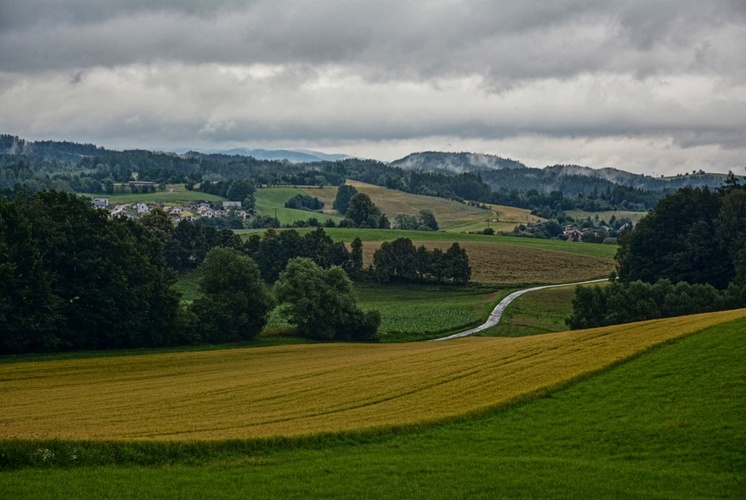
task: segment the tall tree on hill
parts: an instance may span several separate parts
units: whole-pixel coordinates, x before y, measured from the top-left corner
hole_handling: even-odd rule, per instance
[[[363,193],[357,193],[350,199],[350,203],[346,214],[346,218],[352,221],[355,227],[378,228],[381,223],[380,219],[382,214],[378,208],[372,201],[368,195]]]
[[[351,243],[350,259],[349,259],[347,267],[345,268],[349,276],[353,279],[360,279],[363,274],[363,243],[360,237],[356,236]]]
[[[353,186],[344,184],[339,186],[335,199],[333,203],[333,208],[339,212],[340,214],[345,215],[349,207],[350,201],[353,196],[358,193],[357,189]]]

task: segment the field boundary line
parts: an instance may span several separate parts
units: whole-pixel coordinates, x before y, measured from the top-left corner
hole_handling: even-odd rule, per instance
[[[429,341],[440,341],[449,340],[466,337],[492,327],[498,325],[504,312],[512,302],[523,294],[550,288],[582,285],[587,284],[598,283],[608,281],[608,278],[578,282],[538,286],[525,289],[519,290],[510,294],[498,303],[490,314],[486,322],[479,326],[462,332],[435,339]]]

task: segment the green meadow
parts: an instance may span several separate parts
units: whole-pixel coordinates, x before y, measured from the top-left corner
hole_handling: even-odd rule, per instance
[[[99,445],[103,464],[65,467],[42,466],[0,471],[3,498],[597,498],[743,498],[746,491],[746,360],[745,319],[713,327],[656,349],[605,372],[545,396],[478,418],[391,434],[331,436],[305,440],[268,442],[256,447],[226,444],[213,447],[196,443],[173,446],[155,443],[133,446],[128,453],[126,446]],[[106,465],[114,456],[105,454],[123,454],[119,465]],[[51,451],[40,444],[39,454]]]
[[[575,296],[576,286],[551,288],[528,293],[519,297],[509,305],[503,314],[499,325],[478,334],[482,336],[518,337],[568,331],[569,327],[565,324],[565,319],[572,315],[572,302]],[[590,286],[605,286],[609,282],[596,283]]]
[[[255,193],[256,203],[256,209],[259,214],[270,216],[275,216],[279,219],[281,224],[290,224],[298,220],[307,220],[310,218],[315,217],[322,223],[328,219],[332,219],[337,223],[344,218],[338,215],[329,215],[322,213],[286,208],[284,205],[288,200],[297,194],[306,194],[306,191],[298,188],[288,187],[273,187],[271,188],[263,188],[257,189]]]
[[[102,194],[92,194],[88,193],[80,195],[91,197],[108,197],[111,205],[122,204],[128,204],[140,202],[147,203],[156,203],[174,206],[197,201],[218,202],[227,200],[226,198],[197,191],[187,191],[182,183],[181,185],[170,185],[167,187],[177,190],[174,192],[165,191],[152,193],[124,193]]]
[[[471,286],[461,287],[430,285],[382,285],[364,284],[357,289],[360,302],[365,310],[375,309],[381,313],[382,323],[379,329],[379,335],[382,342],[409,341],[425,340],[464,330],[482,324],[486,319],[493,308],[508,292],[488,287]]]

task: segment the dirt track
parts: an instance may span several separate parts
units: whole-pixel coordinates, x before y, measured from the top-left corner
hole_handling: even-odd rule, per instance
[[[479,326],[469,330],[437,339],[431,341],[438,341],[447,340],[465,337],[497,325],[500,320],[502,315],[510,303],[523,294],[530,292],[549,288],[587,284],[608,281],[605,279],[594,280],[572,283],[563,284],[547,285],[529,288],[517,291],[512,293],[499,302],[493,310],[485,323]]]

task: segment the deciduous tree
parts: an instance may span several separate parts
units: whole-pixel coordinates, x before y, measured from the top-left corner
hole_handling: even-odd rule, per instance
[[[342,268],[335,266],[327,270],[323,269],[308,258],[297,258],[290,262],[274,286],[274,292],[282,308],[283,313],[290,323],[296,327],[302,336],[320,340],[355,340],[368,341],[377,339],[377,330],[380,323],[380,315],[375,311],[364,313],[357,305],[355,292],[349,278]]]
[[[252,259],[231,248],[216,247],[210,251],[198,271],[200,275],[199,286],[204,295],[193,303],[192,310],[198,319],[196,331],[204,342],[225,342],[251,339],[258,335],[267,322],[268,315],[274,305],[273,299],[261,279],[259,268]]]

